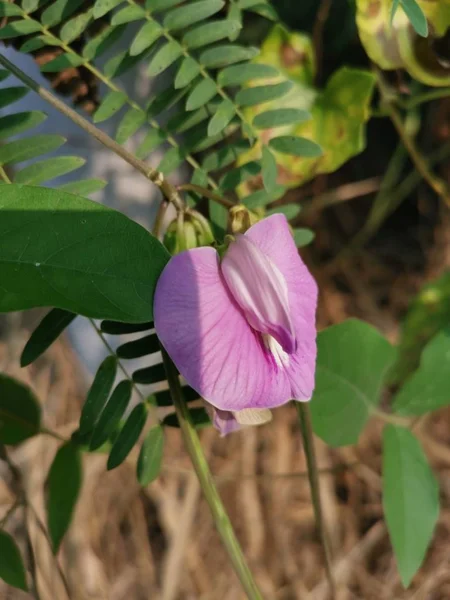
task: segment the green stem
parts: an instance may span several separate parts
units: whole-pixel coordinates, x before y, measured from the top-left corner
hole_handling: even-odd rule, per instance
[[[422,155],[416,146],[413,139],[408,133],[400,115],[392,102],[388,88],[381,73],[378,73],[377,81],[383,102],[389,116],[396,130],[414,165],[423,178],[433,190],[444,202],[448,206],[450,206],[450,191],[446,183],[434,174],[430,169],[427,161]]]
[[[332,599],[334,600],[336,596],[336,587],[331,566],[331,557],[325,529],[320,495],[319,474],[316,460],[313,437],[310,410],[308,404],[303,402],[296,402],[297,410],[299,415],[300,425],[302,435],[305,454],[307,462],[308,477],[318,533],[320,538],[324,553],[325,561],[325,569]]]
[[[163,174],[150,166],[145,162],[139,159],[83,117],[60,100],[50,92],[38,84],[4,56],[0,55],[0,63],[31,89],[56,109],[67,117],[110,150],[119,156],[159,187],[162,193],[167,200],[173,204],[178,211],[183,210],[184,204],[175,187],[170,184],[166,179]]]
[[[202,196],[206,197],[220,204],[226,208],[231,208],[236,205],[229,200],[207,189],[200,186],[193,184],[189,183],[177,186],[177,189],[183,191],[193,191],[197,193]]]
[[[180,425],[185,444],[198,478],[206,500],[211,511],[215,525],[228,554],[234,569],[249,600],[262,600],[262,596],[247,565],[243,552],[236,537],[229,518],[223,505],[215,485],[201,446],[200,441],[191,419],[190,414],[183,396],[176,369],[166,352],[162,348],[162,355],[171,394]]]
[[[397,100],[397,103],[401,108],[408,109],[412,108],[424,103],[443,98],[450,96],[450,88],[442,88],[434,89],[412,97],[412,98],[405,100]]]

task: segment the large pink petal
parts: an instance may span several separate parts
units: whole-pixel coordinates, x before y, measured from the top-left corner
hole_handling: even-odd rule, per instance
[[[155,328],[161,341],[180,372],[191,386],[209,403],[222,410],[237,411],[247,408],[269,408],[283,404],[291,398],[291,386],[289,373],[278,368],[273,360],[269,359],[260,337],[249,325],[228,291],[221,275],[217,252],[211,248],[197,248],[177,255],[171,259],[165,268],[157,284],[154,305]]]
[[[314,380],[316,356],[316,334],[315,317],[318,291],[317,284],[300,257],[292,236],[285,215],[275,214],[256,223],[245,234],[263,251],[278,268],[285,278],[289,292],[289,300],[291,315],[298,344],[297,349],[294,353],[289,355],[289,366],[285,368],[292,387],[292,399],[307,400],[311,398],[314,387]]]

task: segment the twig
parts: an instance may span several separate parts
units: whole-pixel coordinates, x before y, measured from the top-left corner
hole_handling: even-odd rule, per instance
[[[163,201],[160,205],[157,212],[153,228],[153,235],[159,240],[161,235],[161,230],[168,206],[169,206],[167,202]]]
[[[297,409],[299,416],[300,424],[308,470],[308,475],[317,528],[324,552],[325,560],[325,569],[332,599],[336,599],[336,587],[332,570],[331,561],[331,557],[323,518],[318,471],[315,452],[310,412],[308,404],[304,402],[296,402]]]
[[[85,131],[127,162],[148,179],[158,186],[167,201],[172,203],[178,211],[184,209],[184,204],[175,187],[170,184],[163,174],[135,156],[75,111],[72,109],[50,92],[38,84],[4,56],[0,55],[0,63],[12,73],[21,81],[60,112],[70,119]]]
[[[314,47],[317,70],[315,78],[316,82],[320,79],[321,70],[323,54],[323,43],[322,45],[324,27],[329,15],[332,4],[332,0],[322,0],[317,13],[312,33],[313,47]]]
[[[381,178],[377,177],[373,177],[358,181],[344,184],[332,190],[326,192],[302,204],[302,216],[308,215],[322,209],[347,201],[367,195],[377,191],[380,187],[381,183]]]
[[[223,197],[207,189],[197,185],[193,184],[184,184],[177,186],[177,190],[188,191],[193,191],[197,193],[202,196],[209,198],[220,204],[226,208],[232,208],[234,205],[234,203]]]
[[[389,116],[400,138],[417,170],[428,184],[443,201],[450,207],[450,191],[444,181],[432,173],[426,160],[420,153],[413,140],[406,131],[401,117],[394,105],[390,96],[387,85],[384,80],[382,75],[378,71],[377,76],[378,86],[385,106]]]
[[[249,600],[263,600],[247,564],[242,550],[233,530],[231,523],[220,498],[207,463],[196,431],[191,419],[189,411],[183,396],[176,369],[166,352],[162,349],[163,362],[165,367],[170,390],[180,425],[185,444],[200,483],[203,493],[211,511],[216,528],[222,540],[234,569]]]

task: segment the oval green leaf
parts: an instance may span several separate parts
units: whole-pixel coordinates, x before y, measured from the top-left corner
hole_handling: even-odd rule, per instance
[[[0,530],[0,554],[1,558],[0,563],[0,578],[8,585],[22,590],[27,592],[28,588],[26,578],[26,573],[23,561],[18,547],[12,536],[5,531]]]
[[[295,124],[310,119],[311,115],[305,110],[290,108],[281,108],[277,109],[269,110],[255,116],[253,120],[253,126],[259,129],[266,129]]]
[[[92,430],[97,422],[102,412],[113,386],[117,372],[117,360],[115,356],[107,356],[98,369],[88,393],[87,398],[82,409],[79,427],[79,432],[82,436]]]
[[[371,409],[378,404],[383,383],[388,370],[395,358],[395,350],[390,344],[375,328],[359,320],[351,319],[340,324],[332,326],[320,332],[318,336],[318,349],[316,375],[316,387],[310,404],[314,432],[328,444],[335,447],[357,443],[360,434],[370,415]]]
[[[226,99],[221,102],[213,116],[209,122],[208,127],[207,134],[211,137],[216,135],[224,130],[233,118],[235,114],[235,106],[230,100]]]
[[[47,492],[47,500],[46,504],[48,529],[53,551],[56,555],[63,538],[70,525],[82,482],[82,468],[80,452],[76,446],[69,442],[59,448],[50,468],[46,484]]]
[[[269,141],[269,146],[274,150],[281,153],[301,157],[310,158],[314,158],[322,156],[323,152],[321,147],[311,140],[301,137],[287,135],[273,138]]]
[[[59,309],[53,309],[45,316],[34,331],[25,346],[20,358],[20,363],[23,368],[32,363],[47,350],[50,346],[62,333],[77,316],[73,313]]]
[[[102,412],[95,426],[89,446],[91,451],[98,449],[116,430],[131,399],[132,387],[132,382],[128,380],[123,380],[115,388],[108,402]]]
[[[7,312],[41,306],[52,306],[90,317],[132,322],[147,322],[152,319],[154,290],[158,278],[170,256],[162,245],[143,228],[122,214],[91,201],[56,190],[10,184],[2,189],[0,202],[0,278],[4,292],[0,296],[0,311]],[[101,251],[106,247],[110,248],[108,252]]]
[[[0,165],[13,164],[23,162],[59,148],[66,140],[62,136],[56,135],[44,135],[37,135],[31,138],[19,139],[0,146]]]
[[[197,26],[184,35],[183,40],[184,44],[191,49],[193,49],[208,45],[234,35],[238,33],[242,27],[239,21],[228,19],[227,20],[213,21]]]
[[[41,420],[41,409],[38,401],[28,386],[6,375],[0,374],[0,442],[9,445],[16,445],[31,437],[39,433]]]
[[[240,90],[236,95],[236,103],[244,107],[257,105],[283,97],[293,88],[293,82],[289,81],[285,81],[277,84],[251,87]]]
[[[433,338],[423,350],[419,367],[407,381],[396,395],[393,402],[393,409],[402,414],[419,416],[446,406],[450,405],[450,330],[444,330]]]
[[[19,171],[14,175],[14,182],[29,185],[37,185],[69,173],[79,168],[85,164],[85,159],[75,156],[63,156],[59,157],[55,157],[40,161],[35,162]]]
[[[224,5],[224,0],[200,0],[195,2],[191,2],[182,6],[176,8],[166,14],[163,21],[164,28],[170,31],[173,31],[186,28],[199,22],[205,20],[219,11]]]
[[[132,410],[125,423],[119,433],[112,447],[107,463],[107,469],[112,470],[121,464],[126,458],[138,440],[146,423],[147,415],[147,409],[145,403],[140,403]]]
[[[259,54],[259,49],[254,47],[247,47],[229,44],[225,44],[205,50],[200,56],[199,61],[204,67],[211,68],[219,68],[234,64],[239,62],[248,61],[252,59]]]
[[[100,105],[94,114],[93,119],[94,123],[102,122],[110,118],[120,110],[124,105],[127,101],[127,95],[121,91],[112,90],[106,94]]]
[[[173,40],[168,42],[157,51],[150,62],[147,73],[150,77],[154,77],[160,74],[173,64],[182,54],[182,48],[177,41]]]
[[[383,434],[383,509],[389,533],[403,585],[407,588],[422,563],[431,540],[439,515],[439,490],[437,481],[418,441],[408,429],[387,424]]]
[[[163,428],[159,425],[155,425],[147,434],[140,451],[137,464],[137,477],[141,486],[146,486],[158,477],[161,467],[164,443],[164,435]]]
[[[186,110],[189,111],[195,110],[205,104],[215,96],[217,92],[217,88],[216,84],[213,79],[207,78],[209,79],[203,79],[197,84],[193,88],[189,94],[186,101]]]

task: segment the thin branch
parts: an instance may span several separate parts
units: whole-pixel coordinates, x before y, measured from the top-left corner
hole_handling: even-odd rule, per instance
[[[382,75],[378,71],[377,76],[377,83],[385,106],[389,116],[398,134],[418,172],[438,196],[450,207],[450,190],[444,181],[432,173],[430,169],[427,161],[422,155],[416,146],[413,139],[407,133],[402,119],[394,105],[389,93],[389,90]]]
[[[118,357],[116,353],[109,343],[106,339],[102,331],[98,328],[93,319],[89,318],[89,321],[99,337],[102,342],[108,351],[112,356],[116,356],[118,365],[125,377],[131,382],[133,387],[143,402],[147,402],[145,397],[134,381],[131,375]]]
[[[304,402],[296,402],[297,410],[299,415],[300,425],[308,470],[308,475],[317,528],[324,552],[325,560],[325,569],[332,599],[336,599],[336,586],[332,570],[331,557],[324,523],[320,491],[317,462],[315,452],[310,412],[308,404]]]
[[[177,186],[177,189],[183,191],[192,191],[200,195],[208,198],[220,204],[226,208],[231,208],[236,205],[227,199],[207,189],[197,185],[189,183],[190,184],[184,184]]]
[[[317,72],[315,77],[316,83],[320,78],[323,55],[323,35],[324,29],[332,4],[332,0],[322,0],[317,13],[314,25],[312,35],[313,46],[314,48]]]
[[[211,511],[215,525],[225,547],[234,569],[249,600],[263,600],[246,562],[245,557],[233,530],[231,523],[220,498],[202,449],[199,438],[191,419],[190,413],[183,396],[176,369],[166,352],[162,349],[163,362],[165,367],[170,391],[180,425],[185,444],[200,483],[203,493]]]
[[[106,147],[119,156],[156,185],[158,186],[166,199],[173,204],[178,211],[183,210],[184,204],[175,187],[168,182],[162,173],[153,168],[143,161],[139,159],[82,116],[72,109],[50,92],[38,84],[4,56],[0,55],[0,63],[31,89],[50,104],[57,110],[63,114]]]

